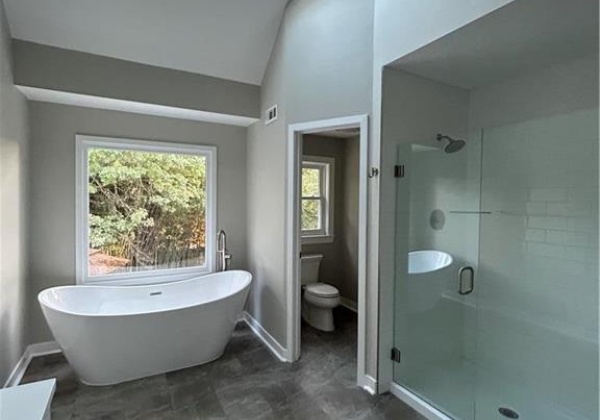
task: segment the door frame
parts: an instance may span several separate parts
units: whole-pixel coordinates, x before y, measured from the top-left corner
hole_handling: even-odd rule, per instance
[[[357,385],[373,394],[376,390],[372,378],[366,375],[366,363],[367,265],[368,215],[368,177],[369,119],[367,114],[293,124],[288,125],[286,171],[286,241],[285,245],[286,267],[285,293],[286,297],[286,359],[291,362],[296,361],[300,357],[301,329],[301,290],[299,257],[301,248],[299,200],[300,188],[300,171],[302,151],[302,135],[340,129],[359,128],[359,194],[358,243],[358,298],[357,307],[358,311],[357,348]]]

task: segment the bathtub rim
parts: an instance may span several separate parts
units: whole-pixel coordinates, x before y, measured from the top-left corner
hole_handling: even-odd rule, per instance
[[[408,256],[409,260],[411,254],[420,254],[428,252],[433,252],[438,253],[445,254],[449,257],[449,261],[444,265],[432,270],[424,271],[410,272],[410,266],[408,267],[407,274],[410,276],[419,277],[425,275],[439,272],[448,268],[452,266],[455,262],[455,258],[448,252],[439,250],[429,249],[420,249],[418,250],[409,251]]]
[[[251,284],[254,276],[249,271],[243,270],[229,270],[225,272],[216,272],[198,276],[188,279],[183,280],[167,281],[158,283],[139,285],[82,285],[78,284],[50,287],[38,292],[37,299],[42,309],[46,308],[61,313],[74,316],[100,318],[140,316],[154,314],[169,313],[211,304],[221,301],[246,290]],[[213,275],[223,274],[221,273],[241,273],[246,275],[244,281],[243,285],[230,294],[201,303],[173,308],[131,313],[107,314],[102,314],[84,313],[66,310],[47,303],[44,299],[42,295],[51,290],[91,288],[113,289],[136,288],[134,289],[153,288],[161,286],[172,285],[190,282]]]

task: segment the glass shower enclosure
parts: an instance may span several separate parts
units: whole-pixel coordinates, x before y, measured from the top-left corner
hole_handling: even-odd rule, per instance
[[[488,420],[512,418],[550,420],[575,419],[598,420],[598,109],[576,111],[479,130],[468,135],[464,147],[445,148],[446,139],[437,147],[416,142],[398,145],[397,154],[396,209],[396,247],[394,345],[400,352],[399,363],[394,363],[394,381],[452,418],[464,420]]]

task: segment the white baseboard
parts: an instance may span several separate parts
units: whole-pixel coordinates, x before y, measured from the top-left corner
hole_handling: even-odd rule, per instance
[[[377,380],[371,376],[366,374],[361,378],[359,378],[358,383],[359,387],[360,387],[372,395],[376,395],[377,391]]]
[[[4,385],[4,388],[15,386],[20,383],[32,359],[35,357],[58,353],[60,353],[61,349],[55,341],[38,343],[27,346],[26,348]]]
[[[5,388],[11,387],[19,384],[30,362],[30,358],[26,349],[21,357],[8,377],[4,385],[4,389]]]
[[[452,419],[436,408],[405,388],[392,381],[390,389],[391,393],[419,413],[429,420],[452,420]]]
[[[358,310],[357,303],[351,300],[344,297],[340,297],[340,305],[356,313],[358,312]]]
[[[50,341],[48,342],[36,343],[28,346],[29,353],[32,358],[34,357],[47,355],[59,353],[62,351],[56,341]]]
[[[264,344],[280,361],[284,362],[288,362],[287,353],[286,349],[271,335],[266,331],[258,321],[247,312],[243,312],[241,319],[243,320],[254,333]]]

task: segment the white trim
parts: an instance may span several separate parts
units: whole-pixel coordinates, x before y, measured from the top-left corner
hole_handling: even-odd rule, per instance
[[[335,235],[310,235],[306,236],[302,236],[301,241],[302,244],[314,244],[333,243],[335,240]]]
[[[78,134],[75,139],[76,143],[76,270],[77,284],[142,284],[179,280],[213,272],[216,266],[217,199],[217,147],[191,144],[138,140],[124,138],[102,137]],[[102,276],[91,278],[87,276],[88,260],[87,250],[89,242],[88,220],[88,168],[87,153],[90,148],[102,148],[199,155],[205,156],[207,168],[206,179],[206,194],[207,198],[206,219],[206,245],[205,250],[206,266],[141,271]]]
[[[23,377],[31,359],[26,349],[25,351],[17,363],[8,377],[4,385],[4,388],[10,387],[18,385]]]
[[[241,320],[244,321],[253,332],[263,343],[271,352],[273,355],[283,362],[288,362],[287,352],[285,348],[273,337],[262,326],[254,317],[244,310],[241,317]]]
[[[372,395],[376,395],[377,393],[377,380],[370,375],[366,374],[365,374],[361,380],[359,377],[358,386],[366,391]]]
[[[3,388],[19,385],[32,359],[35,357],[53,354],[62,352],[56,341],[37,343],[27,346],[21,357],[18,361],[5,383]]]
[[[394,382],[393,381],[390,385],[391,393],[399,399],[429,420],[452,420],[452,418],[448,416],[410,391]]]
[[[244,127],[248,127],[258,121],[258,118],[204,111],[194,109],[174,107],[141,102],[130,101],[54,90],[27,86],[17,85],[16,88],[28,99],[32,101],[46,102],[74,106],[89,108],[109,110],[139,114],[187,120],[198,121]]]
[[[299,220],[299,174],[302,152],[302,135],[340,129],[360,127],[360,150],[359,209],[358,240],[359,244],[358,259],[358,322],[357,365],[357,382],[360,387],[364,384],[376,383],[376,378],[366,380],[366,359],[367,265],[368,216],[367,212],[368,188],[368,154],[369,140],[368,115],[353,116],[289,125],[287,141],[286,206],[286,279],[285,283],[286,303],[286,325],[287,329],[286,344],[292,362],[300,357],[300,293],[299,252],[301,248],[301,238]],[[370,312],[377,309],[369,308]]]
[[[35,343],[28,346],[29,352],[32,358],[35,357],[43,356],[52,354],[61,353],[62,351],[60,347],[56,341],[49,341],[47,342]]]
[[[357,304],[356,302],[344,297],[340,297],[340,305],[345,308],[356,313],[358,313],[358,309]]]

